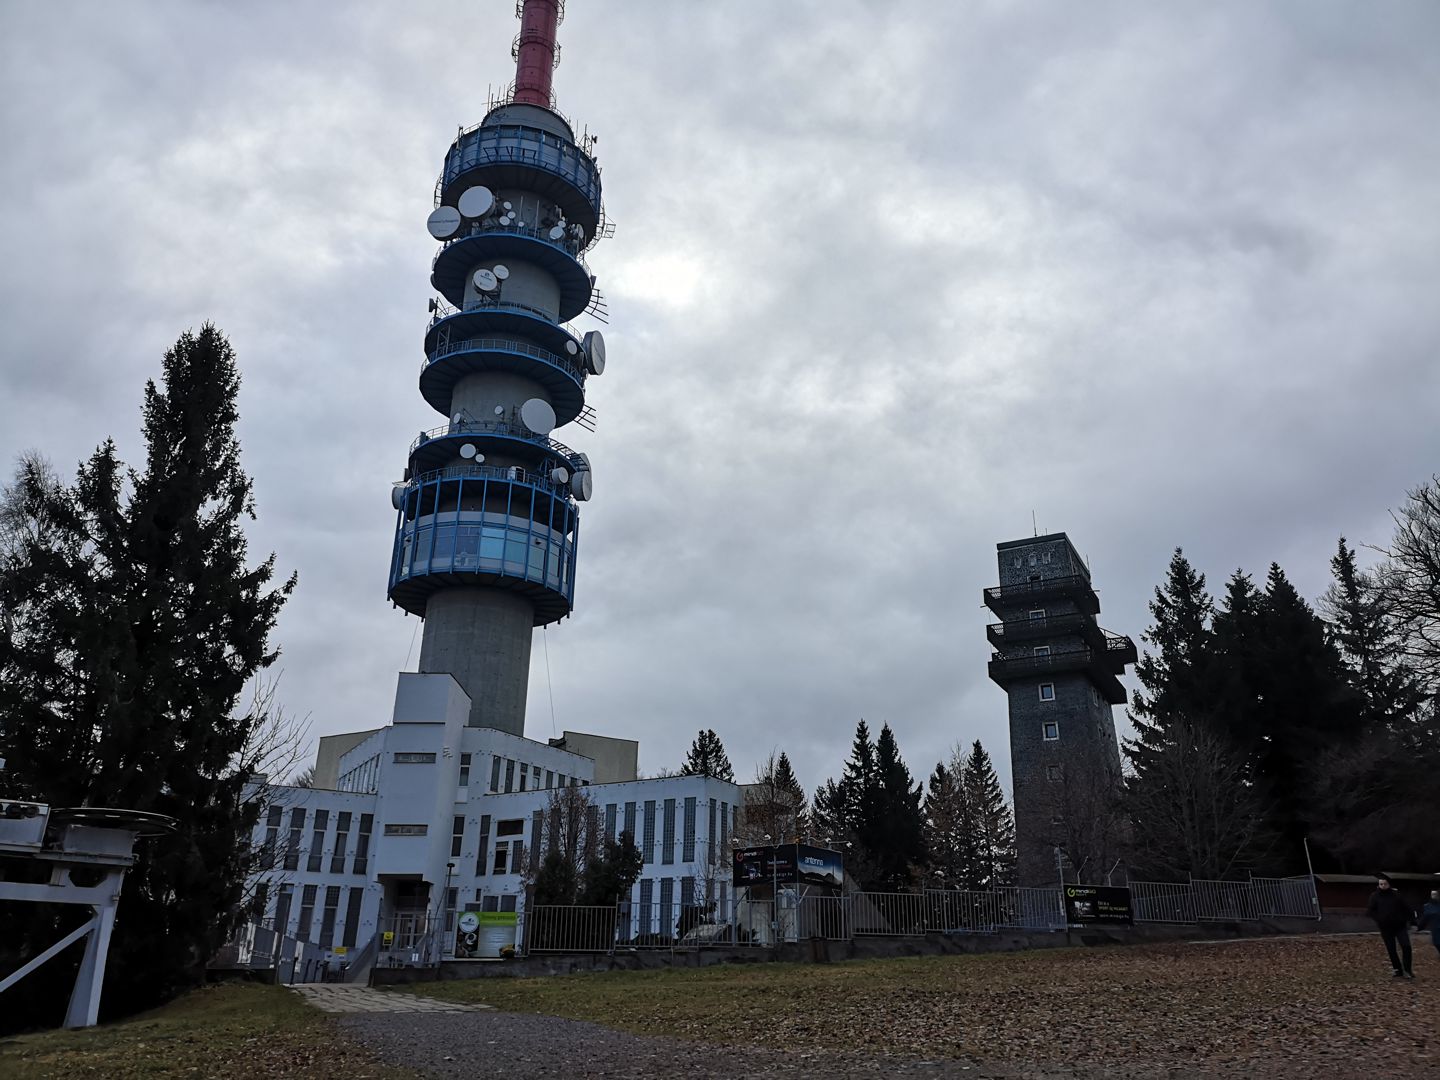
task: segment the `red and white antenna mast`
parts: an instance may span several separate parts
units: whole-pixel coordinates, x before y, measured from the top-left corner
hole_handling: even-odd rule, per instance
[[[516,12],[521,20],[521,29],[516,41],[515,56],[517,65],[513,102],[550,108],[552,104],[552,73],[558,61],[557,28],[563,16],[564,0],[521,0]]]

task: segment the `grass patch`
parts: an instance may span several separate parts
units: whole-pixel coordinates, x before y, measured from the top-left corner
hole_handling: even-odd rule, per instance
[[[1021,1065],[1186,1067],[1199,1062],[1243,1071],[1372,1066],[1390,1072],[1440,1065],[1440,1044],[1432,1025],[1440,1010],[1440,967],[1417,950],[1417,982],[1394,986],[1378,938],[1292,938],[1202,946],[1182,944],[858,961],[828,965],[760,964],[519,979],[496,978],[415,986],[421,995],[584,1020],[636,1032],[732,1045],[814,1052],[837,1050]]]
[[[98,1077],[113,1080],[204,1077],[219,1080],[256,1080],[273,1077],[303,1077],[321,1080],[401,1080],[417,1074],[380,1064],[366,1051],[344,1040],[330,1018],[282,987],[247,984],[224,984],[195,990],[165,1006],[123,1021],[75,1031],[58,1030],[0,1040],[0,1075],[7,1080],[48,1080],[52,1078]]]

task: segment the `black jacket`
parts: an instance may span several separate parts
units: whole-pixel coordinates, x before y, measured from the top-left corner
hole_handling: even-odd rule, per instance
[[[1365,913],[1375,921],[1378,927],[1383,930],[1403,928],[1415,920],[1415,913],[1408,903],[1395,889],[1385,890],[1377,889],[1371,896]]]

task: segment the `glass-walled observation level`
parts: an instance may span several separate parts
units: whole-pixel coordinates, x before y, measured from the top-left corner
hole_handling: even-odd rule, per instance
[[[536,220],[535,214],[545,215],[546,211],[535,208],[525,223],[501,224],[501,218],[489,218],[472,223],[467,233],[445,242],[435,256],[432,266],[431,284],[451,305],[459,306],[464,302],[469,277],[479,263],[514,259],[538,266],[553,278],[559,290],[557,321],[565,322],[584,312],[590,304],[594,288],[594,277],[582,259],[579,245],[567,234],[564,226],[544,223],[558,220],[544,215]]]
[[[461,133],[447,152],[444,167],[436,188],[436,205],[454,204],[463,190],[480,183],[494,190],[515,188],[530,191],[553,200],[562,209],[566,219],[582,226],[587,247],[602,233],[603,209],[600,170],[590,153],[560,132],[569,130],[568,124],[549,111],[533,107],[501,106],[476,127]],[[534,115],[537,123],[496,122],[500,111],[519,117]],[[541,126],[547,116],[551,119],[550,131]]]
[[[391,601],[412,614],[423,615],[429,596],[441,589],[459,586],[505,587],[523,593],[534,602],[534,625],[545,625],[565,617],[572,609],[578,530],[578,511],[562,485],[532,471],[470,465],[450,467],[419,475],[401,489],[388,592]]]

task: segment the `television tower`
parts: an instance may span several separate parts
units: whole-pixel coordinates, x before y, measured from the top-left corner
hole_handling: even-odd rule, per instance
[[[564,14],[564,0],[523,0],[516,8],[522,27],[512,46],[517,80],[474,128],[460,131],[446,154],[427,228],[440,245],[430,280],[443,299],[432,300],[419,383],[421,395],[447,422],[421,434],[411,447],[404,480],[392,492],[397,519],[388,590],[392,603],[425,619],[419,671],[451,674],[472,700],[469,724],[523,734],[533,628],[559,621],[572,611],[579,522],[577,503],[590,499],[593,481],[589,459],[554,440],[551,431],[575,421],[594,430],[585,399],[586,378],[603,372],[606,351],[599,331],[578,335],[566,323],[586,311],[603,319],[604,305],[583,254],[611,229],[604,221],[599,170],[589,135],[577,142],[572,125],[554,109],[551,76],[559,55],[555,34]]]

